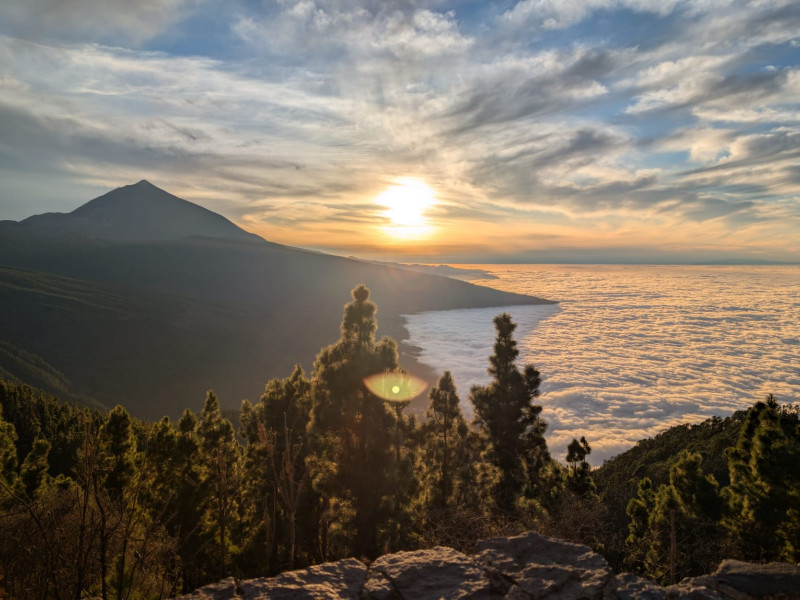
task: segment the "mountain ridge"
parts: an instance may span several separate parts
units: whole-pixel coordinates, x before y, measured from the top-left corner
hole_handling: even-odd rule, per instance
[[[119,187],[87,202],[69,213],[54,212],[31,216],[18,222],[18,226],[36,233],[54,235],[75,234],[116,241],[159,241],[176,240],[197,236],[258,243],[267,241],[242,229],[221,215],[201,206],[173,195],[143,179],[135,184]]]

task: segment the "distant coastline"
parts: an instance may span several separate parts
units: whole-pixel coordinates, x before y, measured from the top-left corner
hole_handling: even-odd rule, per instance
[[[460,263],[456,262],[449,262],[438,266],[446,267],[467,272],[486,273],[489,279],[497,278],[489,272],[471,268],[463,268],[456,266],[462,264],[471,267],[478,265],[540,265],[589,266],[593,265],[604,266],[738,266],[800,266],[800,262],[763,260],[759,259],[722,259],[710,261],[632,261],[620,260],[610,261],[584,260],[527,260],[510,259],[506,260],[469,262]],[[424,267],[429,265],[406,265],[394,263],[383,263],[403,267]]]
[[[389,266],[402,269],[447,277],[464,281],[472,281],[478,279],[498,279],[498,277],[488,271],[481,269],[456,267],[449,264],[438,264],[402,263],[361,259],[351,256],[349,258],[382,266]]]

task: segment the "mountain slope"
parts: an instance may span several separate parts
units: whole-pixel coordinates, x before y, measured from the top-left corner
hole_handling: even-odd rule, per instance
[[[0,320],[0,339],[43,360],[70,381],[76,393],[90,396],[108,407],[120,402],[137,416],[156,419],[163,415],[178,416],[185,407],[200,408],[206,388],[215,388],[225,406],[237,407],[242,397],[257,398],[269,377],[286,377],[296,362],[310,370],[317,351],[337,338],[343,305],[350,299],[350,290],[360,283],[367,284],[379,309],[380,334],[402,339],[405,333],[403,315],[420,311],[543,303],[539,298],[502,292],[438,276],[296,249],[267,242],[249,234],[238,236],[226,219],[211,237],[207,228],[201,237],[181,220],[170,231],[191,234],[182,238],[152,239],[162,229],[148,224],[146,240],[141,226],[138,239],[131,239],[129,223],[112,220],[99,237],[69,230],[73,223],[95,222],[106,204],[108,194],[71,213],[92,217],[60,226],[60,234],[29,220],[0,226],[0,313],[14,317]],[[130,219],[137,223],[153,223],[158,215],[170,214],[179,219],[187,207],[159,194],[166,204],[129,201],[139,208]],[[407,353],[401,356],[402,365],[432,382],[434,378]],[[144,188],[147,197],[155,196],[142,183],[115,191]]]

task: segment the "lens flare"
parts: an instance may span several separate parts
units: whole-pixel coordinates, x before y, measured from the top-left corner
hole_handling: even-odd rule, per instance
[[[376,374],[366,378],[364,383],[368,390],[377,396],[385,400],[390,401],[402,402],[411,400],[424,392],[428,385],[424,380],[409,374],[397,371]]]

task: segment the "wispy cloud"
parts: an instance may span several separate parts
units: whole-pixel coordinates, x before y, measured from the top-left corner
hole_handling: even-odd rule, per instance
[[[123,43],[140,43],[161,33],[176,23],[180,18],[186,16],[199,0],[28,0],[24,2],[5,2],[0,9],[0,17],[8,27],[13,27],[16,32],[27,37],[38,38],[84,39],[89,36],[95,39],[118,40]]]

